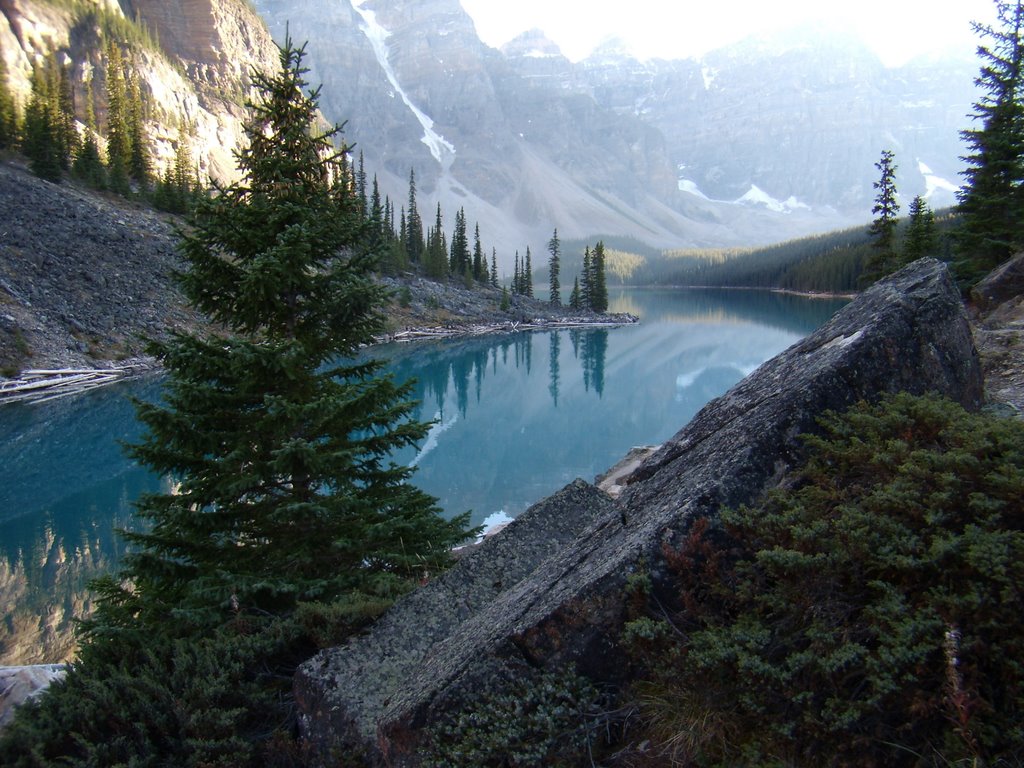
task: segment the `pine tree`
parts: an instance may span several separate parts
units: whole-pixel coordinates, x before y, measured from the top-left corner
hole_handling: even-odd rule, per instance
[[[902,243],[902,259],[904,263],[909,263],[919,258],[936,255],[938,247],[938,239],[934,216],[926,201],[919,195],[912,200],[909,209],[909,219]]]
[[[29,161],[29,167],[35,175],[52,182],[59,182],[61,178],[61,151],[57,136],[58,128],[55,123],[50,86],[51,82],[44,71],[36,69],[32,79],[32,94],[26,110],[23,149]]]
[[[588,244],[585,248],[582,265],[582,283],[580,287],[580,308],[588,309],[592,309],[592,291],[593,281],[591,252]]]
[[[972,116],[979,126],[962,132],[962,137],[968,147],[964,185],[958,193],[960,225],[956,233],[958,256],[956,267],[960,280],[971,284],[1024,246],[1021,224],[1024,219],[1024,104],[1022,100],[1022,62],[1024,58],[1024,11],[1019,0],[1015,2],[996,2],[998,26],[974,24],[974,30],[986,43],[978,47],[982,70],[975,81],[982,93]]]
[[[896,232],[899,208],[895,183],[895,174],[897,167],[894,162],[894,153],[889,150],[883,150],[880,159],[874,166],[880,171],[880,179],[872,184],[877,193],[872,213],[876,215],[868,231],[872,239],[873,253],[865,267],[864,279],[870,283],[894,270],[897,264],[896,241]]]
[[[414,170],[410,168],[407,210],[406,211],[406,243],[408,259],[411,264],[419,264],[425,247],[422,222],[418,213],[416,198],[416,187]]]
[[[122,53],[119,44],[111,42],[107,50],[106,77],[107,107],[107,160],[109,187],[120,194],[130,193],[129,170],[131,166],[131,131]]]
[[[73,89],[68,65],[61,62],[55,53],[50,60],[48,75],[50,79],[50,112],[62,171],[71,170],[72,162],[79,149],[80,139],[76,126]]]
[[[464,208],[460,208],[456,216],[450,248],[450,258],[449,267],[451,275],[461,277],[471,274],[472,267],[467,234]]]
[[[554,306],[561,306],[559,273],[560,271],[560,243],[558,237],[557,228],[555,228],[552,236],[548,243],[549,259],[549,275],[550,303]]]
[[[511,286],[512,295],[519,295],[523,293],[522,287],[523,288],[522,282],[519,253],[517,249],[514,258],[514,268]]]
[[[574,278],[574,285],[569,300],[569,308],[574,311],[578,311],[586,306],[582,302],[579,278],[578,276]]]
[[[72,167],[73,174],[92,188],[101,190],[106,188],[107,182],[106,168],[103,164],[97,141],[97,133],[94,107],[91,95],[86,99],[86,124],[85,133]]]
[[[153,627],[175,632],[201,631],[243,614],[256,623],[261,617],[289,615],[299,601],[376,594],[446,563],[450,547],[464,537],[465,517],[443,521],[432,499],[408,483],[412,469],[394,464],[390,453],[423,438],[427,425],[411,421],[410,389],[379,375],[380,363],[354,359],[380,328],[387,291],[371,279],[376,256],[357,247],[364,241],[359,208],[334,142],[341,128],[317,133],[317,91],[305,93],[303,55],[288,41],[280,51],[281,70],[271,75],[254,72],[251,78],[261,98],[249,105],[246,148],[238,154],[243,179],[199,200],[180,248],[188,266],[180,279],[185,296],[224,333],[179,334],[150,346],[168,376],[163,404],[138,403],[138,414],[148,432],[130,453],[153,471],[176,478],[176,492],[145,497],[137,510],[149,527],[126,535],[135,549],[125,560],[120,579],[102,583],[101,606],[91,637],[116,626]]]
[[[487,278],[486,274],[487,270],[486,261],[483,253],[481,244],[479,223],[475,223],[474,244],[472,264],[473,279],[479,282],[486,282]]]
[[[434,280],[442,280],[448,275],[448,258],[443,227],[442,209],[439,202],[436,209],[435,223],[429,234],[425,262],[426,274]]]
[[[356,175],[356,196],[357,202],[363,215],[365,215],[368,209],[367,194],[367,178],[363,152],[360,150]],[[403,238],[406,236],[403,225]]]
[[[522,294],[530,298],[534,298],[532,270],[532,257],[530,247],[527,246],[523,264],[521,271],[521,275],[523,287]]]
[[[603,241],[598,241],[593,251],[591,259],[592,282],[589,308],[598,313],[605,313],[608,308],[608,296],[605,272],[605,249]]]
[[[148,142],[145,131],[145,107],[138,75],[134,68],[126,65],[126,85],[128,128],[130,138],[129,177],[143,189],[147,188],[151,180],[152,170]]]
[[[491,264],[489,277],[491,286],[494,288],[498,288],[499,284],[498,268],[496,258],[496,248],[492,247]]]

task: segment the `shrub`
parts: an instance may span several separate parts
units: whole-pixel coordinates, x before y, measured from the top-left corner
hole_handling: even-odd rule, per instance
[[[828,414],[822,421],[824,435],[806,438],[811,458],[787,488],[770,493],[757,507],[722,512],[720,524],[696,525],[680,550],[666,553],[678,580],[680,610],[671,618],[671,631],[653,632],[648,625],[633,631],[633,647],[651,671],[637,691],[657,735],[673,759],[707,765],[903,765],[1020,762],[1024,750],[1024,422],[971,414],[943,398],[895,395],[876,406],[860,404],[844,415]]]

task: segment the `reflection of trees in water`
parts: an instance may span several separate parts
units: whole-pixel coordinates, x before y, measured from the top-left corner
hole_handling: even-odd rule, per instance
[[[604,374],[608,343],[608,329],[595,329],[593,330],[576,330],[570,331],[575,356],[580,359],[585,388],[588,392],[592,387],[599,397],[604,393]]]
[[[95,577],[113,571],[125,552],[125,544],[115,531],[130,524],[130,503],[123,503],[115,516],[106,516],[102,512],[70,522],[49,517],[40,525],[30,541],[0,554],[0,604],[4,617],[0,627],[0,665],[13,665],[62,662],[71,659],[75,651],[74,621],[90,614],[94,606],[87,585]]]
[[[558,404],[559,384],[559,374],[560,334],[557,332],[551,332],[549,336],[550,341],[549,350],[549,390],[556,408]]]

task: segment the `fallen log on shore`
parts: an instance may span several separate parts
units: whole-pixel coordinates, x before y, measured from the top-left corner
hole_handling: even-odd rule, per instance
[[[38,403],[84,392],[138,375],[153,367],[142,362],[134,362],[107,368],[87,369],[78,368],[58,369],[35,369],[23,371],[18,377],[0,380],[0,404],[19,402],[29,402]]]
[[[594,318],[580,317],[572,317],[553,319],[540,318],[527,321],[508,321],[497,323],[466,325],[454,325],[438,327],[410,328],[376,337],[377,343],[399,343],[423,340],[457,338],[496,334],[568,329],[611,328],[638,322],[638,318],[625,313]]]

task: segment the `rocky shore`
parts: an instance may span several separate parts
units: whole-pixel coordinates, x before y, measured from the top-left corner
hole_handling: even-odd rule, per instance
[[[180,220],[114,196],[101,195],[77,187],[70,181],[57,185],[36,178],[19,162],[0,159],[0,285],[0,401],[6,391],[37,387],[47,371],[55,383],[88,370],[100,370],[109,378],[154,367],[153,361],[144,357],[145,338],[198,328],[204,320],[187,307],[170,276],[183,266],[175,247]],[[395,296],[387,310],[387,328],[381,342],[571,326],[636,322],[628,315],[611,316],[575,313],[523,297],[510,297],[508,309],[502,309],[502,291],[488,287],[468,289],[455,283],[439,283],[412,276],[382,279]]]

